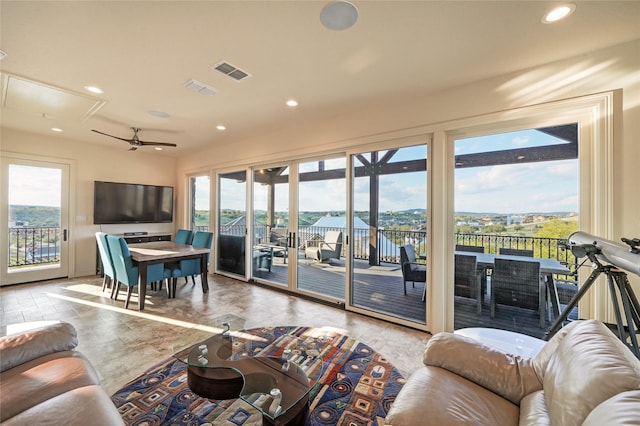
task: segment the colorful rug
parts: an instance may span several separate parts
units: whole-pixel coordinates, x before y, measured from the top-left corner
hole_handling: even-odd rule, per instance
[[[302,343],[300,357],[322,359],[322,372],[314,376],[309,397],[310,412],[307,425],[384,425],[384,419],[392,403],[405,382],[405,378],[388,360],[365,344],[345,335],[322,329],[303,327],[274,327],[243,330],[241,333],[260,337],[259,342],[251,341],[251,350],[265,356],[281,356],[285,342],[290,342],[292,337]],[[172,357],[152,367],[113,395],[112,399],[127,425],[200,425],[207,422],[216,425],[252,426],[262,424],[262,416],[252,407],[241,399],[225,400],[210,400],[198,397],[191,402],[190,408],[191,418],[185,417],[187,402],[194,396],[187,386],[186,364]]]

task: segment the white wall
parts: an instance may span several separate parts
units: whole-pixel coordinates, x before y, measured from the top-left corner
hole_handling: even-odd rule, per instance
[[[174,224],[98,225],[93,225],[93,181],[98,180],[172,186],[176,186],[175,158],[150,154],[141,151],[131,152],[124,145],[113,148],[73,141],[58,137],[49,137],[2,128],[0,135],[2,154],[16,153],[75,160],[75,184],[71,190],[71,203],[75,210],[70,218],[70,237],[74,244],[75,260],[75,271],[71,271],[72,276],[95,275],[95,232],[101,230],[115,233],[141,231],[156,232],[174,232]]]

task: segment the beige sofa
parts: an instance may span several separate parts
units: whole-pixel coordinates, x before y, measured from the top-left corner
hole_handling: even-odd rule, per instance
[[[640,425],[640,360],[602,323],[592,320],[573,322],[559,331],[534,358],[526,359],[498,351],[470,338],[449,333],[439,333],[430,339],[424,353],[424,366],[412,374],[394,402],[386,418],[386,424],[394,426],[437,425],[558,425],[567,426]]]
[[[122,425],[123,421],[107,393],[101,388],[96,372],[88,360],[80,353],[74,350],[77,345],[77,332],[71,324],[63,322],[42,322],[33,328],[27,327],[19,332],[0,337],[0,424],[8,425]]]

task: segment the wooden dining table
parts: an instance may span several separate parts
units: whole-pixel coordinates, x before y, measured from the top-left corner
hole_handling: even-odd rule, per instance
[[[141,312],[144,308],[146,292],[147,272],[148,265],[171,262],[178,262],[182,260],[193,259],[200,259],[201,263],[202,276],[201,281],[203,293],[208,293],[208,285],[207,272],[208,256],[211,250],[208,248],[196,247],[186,244],[180,244],[169,241],[152,241],[154,242],[136,243],[128,245],[132,260],[136,263],[139,269],[139,298],[138,305]]]
[[[550,298],[554,315],[559,316],[559,310],[558,293],[553,279],[553,275],[570,275],[572,272],[564,265],[555,259],[510,255],[484,253],[463,251],[455,251],[456,254],[471,256],[476,257],[476,262],[479,267],[485,270],[494,268],[496,258],[508,260],[513,260],[535,262],[540,265],[540,297]],[[478,313],[481,313],[482,295],[482,289],[478,283],[477,288]],[[543,324],[542,315],[541,317],[541,324]]]

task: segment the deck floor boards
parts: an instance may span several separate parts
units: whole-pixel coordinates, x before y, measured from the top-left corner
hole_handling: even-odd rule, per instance
[[[425,324],[426,304],[422,300],[424,283],[407,284],[407,295],[404,294],[402,274],[399,265],[392,264],[370,267],[366,261],[356,260],[354,264],[353,303],[356,307],[379,312],[421,324]],[[479,327],[499,328],[518,332],[544,339],[546,330],[551,326],[553,319],[547,318],[545,328],[540,328],[538,313],[527,309],[498,305],[494,319],[490,318],[490,310],[488,296],[483,304],[482,314],[476,315],[475,300],[456,297],[454,304],[454,328]],[[344,259],[334,260],[328,263],[318,264],[306,259],[299,259],[298,288],[308,295],[319,295],[342,301],[345,300]],[[254,278],[280,283],[285,288],[288,277],[288,265],[276,257],[270,271],[260,270],[254,272]]]

